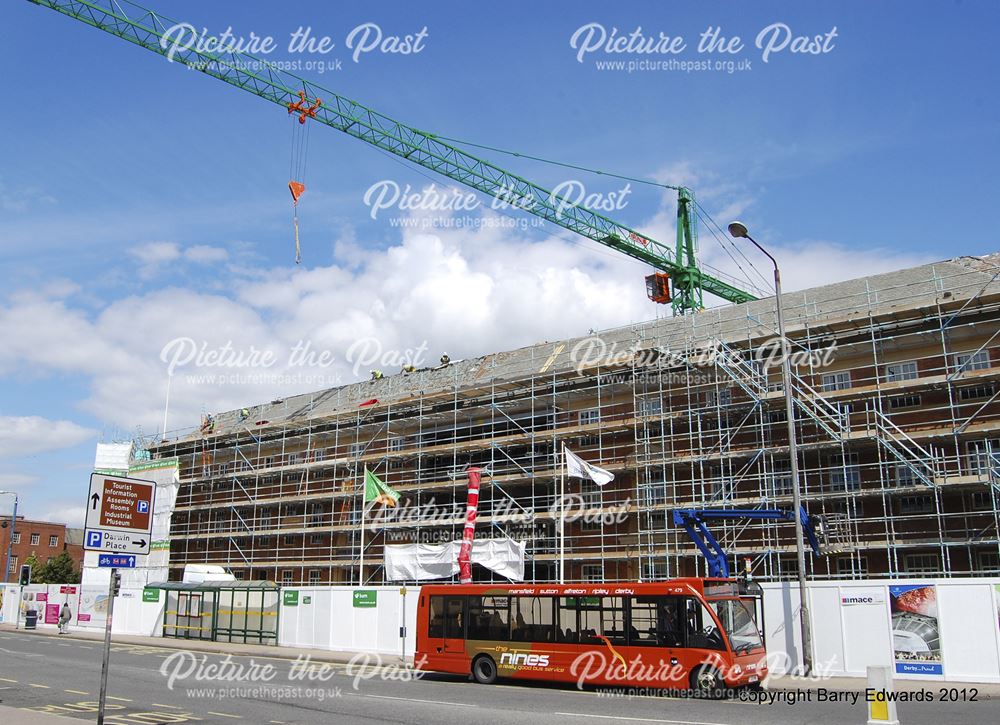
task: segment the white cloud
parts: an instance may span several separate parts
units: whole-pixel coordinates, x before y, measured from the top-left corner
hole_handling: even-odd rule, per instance
[[[193,245],[184,250],[184,258],[190,261],[203,264],[226,261],[228,258],[228,253],[226,249],[207,245]]]
[[[27,456],[38,453],[59,450],[77,445],[97,435],[96,431],[88,429],[67,420],[51,420],[36,416],[24,416],[20,417],[0,416],[0,458]]]
[[[328,243],[338,252],[333,265],[312,267],[244,267],[232,270],[216,290],[165,288],[119,300],[93,312],[55,294],[13,298],[0,309],[0,374],[29,370],[36,374],[72,373],[89,379],[88,398],[73,402],[105,423],[131,430],[138,424],[149,434],[161,428],[167,385],[166,365],[159,356],[170,341],[189,337],[204,354],[226,348],[247,355],[253,349],[274,354],[275,364],[229,367],[183,364],[171,382],[169,428],[196,426],[200,412],[214,412],[319,389],[366,376],[368,367],[381,367],[388,374],[399,370],[390,353],[426,348],[425,365],[447,351],[455,360],[652,318],[658,310],[644,298],[643,277],[648,271],[632,260],[566,232],[537,241],[515,228],[498,226],[510,218],[486,213],[493,226],[401,231],[398,241],[384,249],[374,249],[355,239],[352,232]],[[780,257],[787,289],[797,289],[921,263],[923,257],[850,250],[829,242],[779,242],[772,249]],[[225,249],[159,242],[133,249],[133,256],[152,265],[180,260],[205,263],[224,261]],[[674,238],[674,194],[664,194],[662,208],[640,229],[658,239]],[[314,353],[330,350],[337,358],[331,367],[289,367],[289,352],[302,340]],[[355,368],[344,360],[353,343],[367,337],[374,338],[384,355]],[[740,272],[717,244],[702,231],[702,259],[728,272]],[[700,196],[742,212],[752,205],[753,194],[719,192]],[[687,164],[663,172],[665,181],[706,183]],[[767,280],[771,278],[767,259],[752,257]],[[214,375],[216,380],[194,379],[199,375]]]
[[[172,242],[156,241],[141,244],[128,249],[128,253],[139,261],[142,265],[147,266],[156,265],[175,260],[181,256],[180,246]]]
[[[50,505],[39,517],[41,520],[56,523],[63,523],[72,528],[83,528],[86,516],[86,509],[82,506],[73,506],[61,500]]]
[[[32,485],[38,481],[40,477],[36,475],[14,472],[0,472],[0,490],[19,490]]]

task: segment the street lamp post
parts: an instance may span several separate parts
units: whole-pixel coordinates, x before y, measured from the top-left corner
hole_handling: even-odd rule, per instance
[[[793,401],[791,383],[790,346],[786,337],[783,314],[780,272],[776,259],[754,239],[749,234],[746,225],[738,221],[734,221],[728,225],[728,232],[735,238],[744,238],[748,240],[771,260],[774,268],[775,302],[778,331],[782,350],[782,384],[784,391],[789,446],[791,482],[793,499],[799,591],[800,597],[800,621],[801,629],[803,674],[809,674],[812,669],[812,655],[811,630],[805,576],[805,551],[801,516],[802,512]]]
[[[0,495],[14,495],[14,502],[11,520],[6,558],[4,566],[4,583],[9,582],[10,570],[10,564],[12,553],[12,549],[16,527],[16,521],[18,502],[18,493],[9,491],[0,491]]]

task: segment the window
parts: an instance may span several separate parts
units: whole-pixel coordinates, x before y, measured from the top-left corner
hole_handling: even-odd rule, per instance
[[[677,597],[656,596],[658,597],[636,597],[630,599],[630,609],[629,646],[652,646],[671,647],[682,646],[682,635],[679,612],[681,599]]]
[[[933,498],[929,495],[922,495],[918,496],[905,496],[900,498],[900,514],[911,514],[928,513],[933,511]]]
[[[974,370],[980,370],[987,369],[991,367],[989,351],[985,350],[981,350],[974,353],[962,353],[954,355],[954,363],[956,371],[966,372]]]
[[[771,474],[773,495],[777,496],[788,495],[792,494],[792,488],[791,465],[790,459],[773,460],[773,470]]]
[[[936,554],[910,554],[905,557],[904,564],[907,573],[937,573],[940,569],[938,557]]]
[[[590,564],[588,565],[584,565],[581,570],[581,580],[584,582],[599,583],[603,583],[603,567],[599,564]]]
[[[402,437],[394,437],[388,439],[387,446],[387,450],[391,453],[403,450],[404,440]],[[388,462],[388,467],[392,469],[397,469],[402,467],[402,459],[398,457],[393,457]]]
[[[289,534],[285,534],[282,538],[283,538],[283,545],[292,545],[295,543],[295,539],[294,535]]]
[[[11,573],[17,570],[18,562],[18,556],[13,554],[10,558],[10,562],[8,568],[8,573]]]
[[[885,366],[885,378],[887,382],[900,381],[918,378],[917,362],[913,361],[890,363]]]
[[[15,544],[20,544],[21,542],[21,533],[19,532],[15,532],[12,537],[12,543]]]
[[[311,569],[309,572],[309,585],[316,585],[320,583],[321,577],[321,571],[317,569]]]
[[[723,650],[725,649],[723,637],[716,627],[714,621],[700,600],[685,597],[684,602],[686,641],[688,647]]]
[[[722,468],[718,466],[710,466],[709,471],[710,494],[713,499],[720,498],[727,499],[732,497],[734,481],[730,477],[726,477],[723,472]]]
[[[324,534],[310,534],[310,545],[322,545],[324,542]]]
[[[835,372],[821,375],[821,389],[825,392],[848,389],[852,387],[851,373],[849,371]]]
[[[866,557],[862,556],[860,557],[844,557],[836,559],[836,571],[839,576],[845,576],[861,578],[866,578],[868,575],[868,563]]]
[[[311,526],[320,525],[323,523],[324,513],[322,504],[314,503],[310,505],[309,524]]]
[[[996,550],[979,551],[976,558],[978,571],[986,573],[1000,573],[1000,553]]]
[[[967,446],[970,472],[984,474],[989,473],[993,469],[1000,468],[1000,440],[996,439],[986,439],[988,440],[968,441]]]
[[[894,479],[895,485],[901,487],[918,485],[921,481],[913,467],[907,464],[896,464],[894,471]]]
[[[720,407],[732,405],[732,390],[729,388],[723,388],[717,391],[709,391],[706,393],[705,400],[707,406],[712,407],[720,406]]]
[[[738,599],[718,599],[709,601],[709,605],[712,609],[729,639],[735,654],[763,647],[763,643],[755,622],[754,612],[746,601]]]
[[[919,407],[921,404],[921,396],[918,394],[911,394],[909,395],[895,396],[888,398],[888,406],[891,411]]]
[[[580,642],[602,642],[596,638],[600,635],[605,637],[614,645],[626,645],[624,597],[590,597],[577,598]]]
[[[995,396],[995,387],[991,384],[984,384],[968,387],[959,388],[958,392],[960,401],[978,400],[988,398]]]
[[[429,614],[428,637],[435,638],[443,638],[464,639],[464,610],[465,598],[457,596],[430,596],[429,601]]]
[[[991,495],[985,491],[973,492],[970,498],[970,505],[973,510],[982,510],[991,508],[992,502]]]
[[[662,414],[662,402],[660,398],[641,398],[639,401],[639,416],[657,416]]]
[[[514,641],[541,642],[555,642],[554,598],[549,597],[519,596],[511,598],[511,623],[512,627],[511,638]]]
[[[30,536],[30,545],[35,546],[40,543],[40,534],[36,533],[32,533]]]
[[[58,546],[58,536],[56,535],[50,535],[49,540],[49,548],[53,548]]]
[[[350,444],[348,450],[348,457],[357,457],[361,455],[364,451],[364,444],[359,442]]]
[[[469,600],[467,640],[486,640],[509,641],[510,637],[509,596],[470,596]]]
[[[281,583],[287,585],[293,583],[293,571],[286,569],[287,570],[282,570]]]
[[[854,453],[848,453],[843,455],[834,455],[829,457],[828,464],[832,469],[829,474],[829,489],[839,491],[851,491],[860,489],[861,477],[858,454]]]
[[[651,508],[656,506],[660,506],[666,503],[666,487],[664,481],[650,481],[641,485],[639,489],[640,505],[647,508]]]
[[[581,483],[580,491],[582,503],[585,508],[599,508],[602,504],[601,488],[588,479],[584,479]]]
[[[596,408],[579,411],[578,416],[579,425],[586,425],[598,423],[600,419],[600,411]],[[600,440],[597,434],[583,436],[579,438],[579,445],[584,446],[594,446],[599,445]]]
[[[642,581],[660,581],[669,578],[668,573],[667,562],[660,559],[647,560],[642,562],[641,573]]]

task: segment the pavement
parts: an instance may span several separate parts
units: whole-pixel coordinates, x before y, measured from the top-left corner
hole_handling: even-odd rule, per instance
[[[772,683],[754,702],[741,697],[714,701],[619,690],[579,690],[573,686],[506,682],[489,686],[468,682],[468,678],[431,674],[416,676],[395,657],[372,658],[365,667],[346,664],[354,653],[116,635],[112,642],[107,725],[149,725],[153,723],[297,724],[358,723],[409,723],[538,725],[660,723],[667,725],[782,725],[788,723],[864,723],[868,717],[863,699],[864,681],[852,678],[836,678],[818,683],[783,679]],[[0,625],[0,724],[95,721],[100,678],[102,633],[83,630],[60,636],[53,630],[19,631]],[[899,681],[897,691],[928,692],[929,702],[901,702],[898,707],[902,725],[968,725],[1000,721],[1000,685],[946,685],[959,693],[957,702],[941,702],[938,684]]]

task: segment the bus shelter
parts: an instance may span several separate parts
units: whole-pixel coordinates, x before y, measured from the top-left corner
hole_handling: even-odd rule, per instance
[[[279,589],[275,583],[264,581],[228,581],[224,582],[167,582],[150,584],[146,587],[166,591],[166,603],[163,626],[163,637],[239,643],[277,644],[278,630]]]

